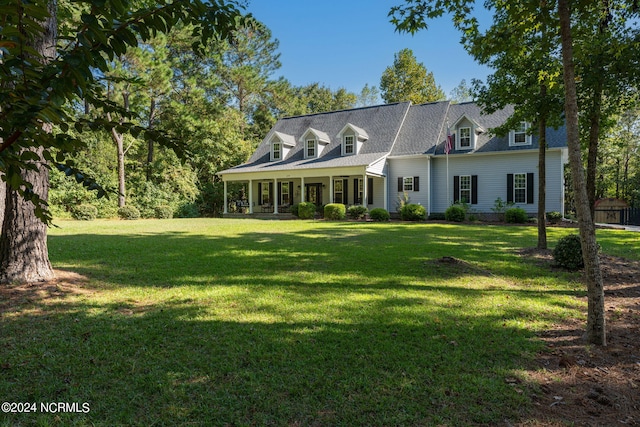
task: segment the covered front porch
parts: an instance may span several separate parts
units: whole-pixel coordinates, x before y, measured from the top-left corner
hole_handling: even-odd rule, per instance
[[[290,214],[292,205],[304,202],[310,202],[320,207],[329,203],[341,203],[347,206],[358,205],[366,206],[370,209],[381,207],[387,209],[387,178],[370,172],[363,168],[357,170],[349,169],[322,171],[306,171],[295,176],[295,171],[268,176],[258,173],[229,173],[222,175],[224,186],[224,215],[237,214],[270,217]],[[232,191],[228,190],[231,183],[240,184]]]

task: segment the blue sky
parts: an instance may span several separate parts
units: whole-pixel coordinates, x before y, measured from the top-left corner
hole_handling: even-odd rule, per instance
[[[284,76],[293,84],[299,86],[317,82],[336,90],[342,87],[358,95],[365,84],[378,86],[384,69],[393,64],[394,54],[404,48],[410,48],[419,62],[423,63],[434,75],[437,84],[441,86],[447,96],[464,78],[469,84],[472,78],[485,79],[490,71],[487,67],[477,65],[459,44],[460,36],[447,17],[430,22],[429,28],[414,35],[397,33],[387,17],[390,7],[401,4],[402,0],[250,0],[247,10],[270,29],[274,38],[278,39],[282,66],[272,77]]]

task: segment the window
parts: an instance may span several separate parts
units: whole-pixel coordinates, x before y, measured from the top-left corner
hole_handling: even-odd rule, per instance
[[[343,181],[344,180],[340,179],[338,180],[334,180],[334,203],[342,203],[344,199],[344,190]]]
[[[273,184],[269,182],[265,182],[261,184],[261,192],[260,196],[261,204],[264,205],[270,204],[270,186]]]
[[[363,179],[359,177],[357,184],[357,186],[355,190],[355,194],[356,198],[353,202],[357,204],[362,204],[363,202]]]
[[[272,156],[273,160],[280,160],[281,156],[281,144],[279,143],[273,143],[273,151]]]
[[[514,203],[527,203],[527,175],[523,173],[518,174],[514,174]]]
[[[399,192],[408,191],[412,191],[419,192],[419,176],[415,176],[413,177],[398,177],[398,184],[397,191]]]
[[[344,137],[344,153],[345,155],[354,154],[354,136],[352,135],[348,135]]]
[[[403,186],[403,190],[406,191],[413,191],[413,177],[404,177]]]
[[[530,145],[532,141],[531,135],[526,134],[530,126],[530,123],[524,121],[519,124],[517,128],[510,132],[510,145]]]
[[[280,196],[281,204],[283,205],[287,205],[291,204],[290,193],[290,183],[288,182],[282,182],[280,186]]]
[[[459,131],[460,136],[459,139],[459,144],[460,148],[471,148],[471,128],[467,127],[463,128],[460,128]]]
[[[315,139],[308,139],[306,142],[306,157],[315,157],[316,149],[316,143]]]
[[[471,182],[471,176],[460,176],[459,183],[459,201],[463,203],[471,203],[471,189],[472,191]]]

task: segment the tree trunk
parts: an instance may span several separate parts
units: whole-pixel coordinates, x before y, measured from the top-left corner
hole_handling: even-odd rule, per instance
[[[154,157],[154,143],[152,139],[149,139],[148,144],[147,162],[146,169],[146,177],[147,181],[151,181],[151,170]],[[153,97],[150,102],[150,107],[148,123],[148,128],[152,130],[155,119],[156,111],[156,101]]]
[[[4,219],[4,218],[6,203],[7,186],[6,184],[1,178],[3,174],[0,173],[0,232],[1,232]]]
[[[571,169],[576,209],[578,219],[585,269],[585,273],[588,295],[588,312],[585,338],[588,342],[597,345],[606,345],[606,330],[604,310],[604,299],[603,284],[598,255],[598,250],[595,233],[595,228],[589,204],[582,162],[579,136],[577,94],[575,80],[575,69],[573,59],[569,0],[558,0],[558,12],[560,20],[560,30],[562,47],[563,77],[565,88],[565,108],[569,161]]]
[[[54,274],[48,255],[47,238],[47,226],[35,214],[35,206],[30,202],[25,200],[15,191],[6,191],[4,205],[4,214],[2,224],[2,233],[0,239],[0,283],[29,283],[49,280],[53,278]],[[42,24],[44,30],[32,43],[33,49],[40,55],[39,60],[43,63],[47,63],[55,57],[56,51],[57,27],[57,2],[53,0],[48,2],[49,16]],[[37,161],[37,171],[29,170],[24,170],[20,172],[24,180],[31,183],[34,191],[44,201],[48,200],[49,178],[49,171],[42,157],[43,148],[33,149],[41,160]],[[51,126],[43,124],[44,131],[51,132]]]
[[[538,234],[537,249],[547,249],[546,216],[546,131],[546,127],[547,121],[544,113],[539,119],[539,128],[538,132],[539,136],[538,183],[538,192],[539,190],[537,219],[538,227]],[[540,85],[540,95],[541,99],[545,99],[546,95],[546,86],[543,84]]]
[[[600,128],[602,101],[602,77],[598,77],[598,81],[595,86],[591,108],[589,115],[589,136],[587,162],[587,192],[589,199],[590,211],[593,218],[595,215],[596,188],[597,163]]]

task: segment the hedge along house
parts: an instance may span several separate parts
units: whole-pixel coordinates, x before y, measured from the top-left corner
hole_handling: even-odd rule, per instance
[[[491,214],[498,198],[521,207],[532,215],[537,212],[538,172],[538,138],[527,133],[532,124],[525,122],[505,136],[492,135],[491,129],[503,124],[513,111],[511,107],[486,116],[475,103],[454,104],[444,101],[418,105],[408,102],[284,118],[278,121],[246,163],[220,172],[225,188],[224,214],[229,214],[227,183],[234,182],[244,184],[246,200],[230,202],[246,206],[249,214],[267,212],[275,214],[287,212],[291,205],[305,201],[321,205],[329,203],[366,206],[370,209],[378,207],[394,212],[401,198],[424,205],[428,213],[442,213],[454,202],[466,202],[477,214]],[[546,210],[564,212],[564,166],[567,161],[566,134],[563,129],[547,129],[546,182]],[[450,137],[451,147],[447,155],[444,149]]]

